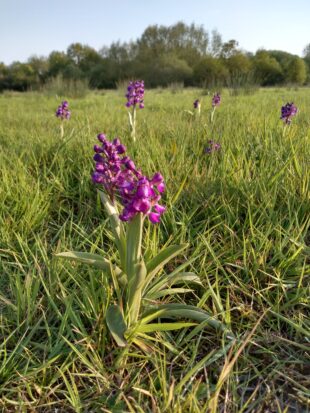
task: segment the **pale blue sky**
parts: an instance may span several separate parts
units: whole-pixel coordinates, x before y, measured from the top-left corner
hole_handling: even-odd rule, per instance
[[[187,23],[201,24],[209,31],[215,28],[222,34],[224,41],[235,38],[243,49],[254,52],[259,48],[278,49],[301,55],[304,47],[310,42],[310,0],[159,0],[14,0],[0,0],[0,60],[8,64],[15,60],[26,61],[29,56],[34,54],[47,56],[53,50],[65,50],[72,42],[80,42],[98,49],[117,40],[126,41],[138,38],[149,24],[171,25],[181,20]]]

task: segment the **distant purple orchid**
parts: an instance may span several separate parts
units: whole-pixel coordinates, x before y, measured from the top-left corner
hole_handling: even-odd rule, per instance
[[[68,101],[63,101],[58,107],[56,113],[55,112],[56,117],[60,118],[62,120],[67,119],[65,120],[69,120],[71,116],[71,112],[69,110],[69,106]]]
[[[206,146],[205,152],[209,154],[213,152],[216,152],[220,150],[221,149],[221,145],[212,140],[209,140],[208,142],[209,146],[207,148]]]
[[[127,101],[126,105],[128,108],[132,106],[136,107],[136,105],[139,105],[139,108],[142,109],[144,108],[144,81],[142,80],[139,80],[135,81],[131,81],[128,86],[126,95]]]
[[[195,113],[199,116],[198,117],[200,116],[201,108],[201,104],[199,99],[197,99],[193,102],[193,106],[196,111],[198,111]]]
[[[198,109],[200,105],[200,103],[199,99],[196,99],[193,103],[193,105],[194,109]]]
[[[164,179],[160,173],[155,173],[151,179],[144,175],[136,167],[134,163],[129,157],[125,155],[126,148],[117,137],[111,142],[107,140],[105,134],[98,134],[98,140],[103,144],[94,146],[95,155],[93,159],[96,163],[95,170],[92,175],[92,181],[96,184],[102,185],[112,201],[118,199],[124,207],[122,212],[119,217],[123,221],[131,221],[139,212],[148,217],[153,224],[160,222],[160,219],[166,208],[158,203],[165,188]]]
[[[213,108],[220,105],[221,101],[221,97],[219,93],[215,93],[217,94],[214,94],[212,100],[212,104]]]
[[[292,117],[296,115],[298,111],[297,107],[292,102],[290,103],[285,104],[287,105],[282,106],[281,111],[281,115],[280,119],[284,121],[284,123],[289,125],[291,123]]]

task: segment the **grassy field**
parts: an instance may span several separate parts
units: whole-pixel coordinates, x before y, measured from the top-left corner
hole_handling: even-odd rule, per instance
[[[69,100],[73,118],[65,126],[65,138],[60,140],[59,123],[53,114],[62,99],[33,93],[0,95],[0,411],[5,412],[194,412],[206,412],[218,401],[217,412],[310,412],[309,375],[310,331],[309,308],[309,229],[310,89],[260,90],[249,96],[231,96],[224,90],[221,105],[216,111],[214,125],[210,124],[210,97],[197,90],[163,91],[146,91],[145,109],[137,112],[137,143],[132,145],[128,130],[128,119],[122,93],[112,91]],[[135,348],[123,371],[115,370],[115,363],[119,350],[107,332],[103,317],[107,304],[113,300],[112,290],[104,274],[98,270],[54,258],[54,254],[69,249],[113,255],[111,236],[104,211],[89,177],[93,168],[93,147],[98,132],[105,132],[109,138],[120,137],[127,146],[130,155],[146,174],[150,175],[159,170],[165,177],[167,189],[164,199],[167,209],[159,226],[147,226],[142,247],[151,255],[166,243],[188,242],[190,246],[181,260],[193,259],[188,267],[201,277],[202,285],[192,293],[175,296],[177,301],[195,305],[210,312],[235,333],[236,341],[225,351],[226,339],[210,327],[188,340],[191,329],[157,334],[157,350],[147,355]],[[279,108],[288,101],[294,101],[300,111],[284,135]],[[202,115],[199,121],[186,112],[198,96],[202,101]],[[223,146],[219,153],[207,154],[203,151],[211,138]]]

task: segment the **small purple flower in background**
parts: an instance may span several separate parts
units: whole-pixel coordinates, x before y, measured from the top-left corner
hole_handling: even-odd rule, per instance
[[[212,102],[212,108],[213,108],[211,112],[211,123],[212,125],[214,118],[214,114],[217,106],[218,107],[220,105],[221,101],[221,97],[219,93],[217,93],[213,95]]]
[[[65,120],[69,120],[71,116],[71,112],[69,110],[69,106],[68,101],[63,101],[58,107],[55,114],[57,118],[58,118],[61,120],[60,127],[60,133],[62,139],[64,136],[64,128],[63,121]]]
[[[193,103],[194,110],[195,108],[197,111],[198,117],[200,114],[201,108],[201,104],[199,100],[200,99],[196,99]]]
[[[196,99],[193,103],[194,109],[196,109],[200,106],[200,102],[199,99]]]
[[[66,119],[66,120],[70,119],[71,113],[69,110],[69,106],[68,101],[63,101],[58,107],[56,113],[56,117],[60,118],[62,120]]]
[[[126,105],[128,108],[132,106],[136,107],[136,105],[139,105],[139,108],[142,109],[144,108],[144,81],[142,80],[139,80],[135,81],[131,81],[128,86],[126,95],[127,101]]]
[[[297,107],[292,102],[290,103],[285,104],[287,105],[282,106],[281,111],[281,115],[280,119],[284,121],[284,123],[289,125],[291,123],[292,117],[296,115],[298,111]]]
[[[130,81],[128,86],[126,96],[127,100],[126,107],[128,108],[132,107],[132,112],[128,111],[129,121],[131,132],[131,136],[135,142],[136,138],[136,109],[138,104],[140,109],[144,108],[144,80],[137,80],[135,81]]]
[[[119,139],[115,138],[112,142],[107,140],[105,134],[98,134],[98,140],[103,144],[94,146],[95,155],[93,159],[96,163],[92,178],[93,183],[102,185],[113,203],[117,198],[124,207],[119,217],[123,221],[131,221],[139,212],[148,217],[153,224],[160,222],[160,216],[165,212],[165,207],[159,204],[161,196],[165,189],[164,179],[160,173],[155,173],[151,179],[144,175],[136,167],[134,163],[129,157],[125,155],[126,147],[122,145]]]
[[[205,150],[206,153],[210,154],[210,153],[219,151],[221,149],[221,145],[212,140],[209,140],[208,143],[209,145]]]
[[[212,106],[215,107],[220,105],[221,101],[221,97],[219,93],[215,94],[214,93],[212,100]]]

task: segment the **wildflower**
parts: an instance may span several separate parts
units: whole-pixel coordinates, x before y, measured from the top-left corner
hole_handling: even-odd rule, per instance
[[[58,107],[56,113],[56,117],[60,118],[62,120],[66,119],[66,120],[70,119],[71,113],[69,110],[69,106],[68,101],[63,101]]]
[[[221,101],[221,97],[219,93],[215,94],[214,93],[212,100],[212,106],[215,107],[220,105]]]
[[[148,217],[153,224],[160,222],[160,216],[165,212],[165,207],[159,204],[161,196],[165,189],[164,179],[160,173],[155,173],[151,179],[144,175],[136,167],[134,163],[129,157],[125,155],[126,148],[117,137],[111,142],[107,140],[104,134],[98,134],[98,140],[103,144],[94,146],[95,154],[93,158],[96,163],[92,178],[93,183],[102,185],[112,201],[113,202],[117,198],[123,206],[123,210],[119,216],[122,221],[131,221],[139,212]]]
[[[128,86],[126,95],[127,101],[126,105],[128,108],[132,106],[136,107],[136,105],[139,105],[139,108],[142,109],[144,108],[144,82],[142,79],[141,81],[137,80],[138,81],[131,81]]]
[[[201,108],[201,104],[199,100],[200,99],[196,99],[193,103],[194,108],[197,112],[195,113],[199,116],[197,117],[200,117]]]
[[[199,99],[196,99],[193,103],[194,109],[199,109],[200,105],[200,103]]]
[[[221,145],[212,140],[209,140],[208,143],[210,146],[205,149],[205,152],[209,154],[213,152],[216,152],[220,150],[221,149]]]
[[[285,124],[290,124],[292,119],[292,117],[296,115],[298,111],[297,107],[292,102],[290,103],[285,104],[287,105],[282,106],[281,111],[281,115],[280,119],[284,121]]]

